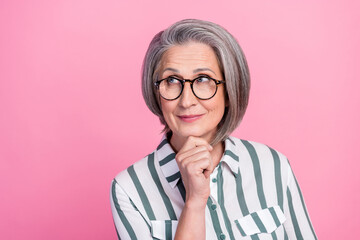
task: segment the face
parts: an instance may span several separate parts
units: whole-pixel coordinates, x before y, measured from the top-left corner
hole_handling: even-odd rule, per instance
[[[225,106],[225,95],[224,84],[219,84],[217,92],[211,99],[205,100],[198,99],[193,93],[191,89],[190,83],[185,83],[183,91],[180,97],[175,100],[166,100],[160,97],[160,101],[164,118],[172,132],[171,143],[175,146],[181,146],[189,136],[199,137],[203,138],[209,142],[213,139],[216,133],[218,124],[221,120],[224,114]],[[175,76],[181,79],[193,79],[201,75],[205,75],[218,80],[223,80],[216,56],[212,48],[205,44],[192,42],[182,45],[178,45],[171,48],[164,54],[159,71],[159,75],[160,79],[166,78],[170,76]]]

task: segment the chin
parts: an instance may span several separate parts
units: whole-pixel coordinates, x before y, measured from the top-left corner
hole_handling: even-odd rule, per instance
[[[205,132],[201,131],[197,131],[192,130],[188,131],[185,131],[178,134],[183,137],[187,137],[191,136],[196,137],[204,138],[210,135],[210,133]]]

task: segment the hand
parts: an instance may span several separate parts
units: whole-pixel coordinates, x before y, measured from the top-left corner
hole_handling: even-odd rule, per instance
[[[182,178],[186,192],[186,204],[191,204],[197,206],[205,206],[208,198],[210,194],[210,175],[214,169],[214,166],[210,152],[213,150],[212,146],[206,141],[204,139],[190,136],[177,154],[175,158],[179,167]]]

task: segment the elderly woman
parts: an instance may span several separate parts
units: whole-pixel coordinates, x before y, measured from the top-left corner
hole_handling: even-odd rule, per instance
[[[149,109],[158,116],[164,127],[165,134],[155,151],[117,175],[112,184],[111,193],[111,204],[114,221],[119,239],[197,239],[316,239],[299,187],[286,157],[277,151],[262,144],[239,139],[228,136],[239,124],[245,112],[248,103],[250,80],[246,59],[235,38],[219,25],[210,22],[198,20],[182,20],[155,35],[150,44],[144,60],[142,76],[142,85],[143,95]]]

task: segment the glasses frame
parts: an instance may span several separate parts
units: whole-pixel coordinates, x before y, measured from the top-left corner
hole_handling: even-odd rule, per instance
[[[158,91],[161,82],[170,78],[173,78],[179,81],[180,81],[182,87],[180,92],[178,96],[177,97],[172,99],[168,99],[164,97],[159,93],[162,98],[166,100],[170,101],[178,99],[181,95],[184,89],[184,86],[187,81],[188,83],[189,81],[192,92],[198,99],[203,100],[208,100],[215,96],[217,92],[218,88],[218,85],[224,83],[225,85],[225,81],[223,80],[219,80],[212,78],[211,77],[202,75],[195,78],[193,80],[189,79],[181,79],[177,77],[173,76],[170,76],[160,80],[153,82]],[[196,95],[193,88],[193,83],[197,80],[204,77],[209,78],[209,79],[214,81],[216,85],[216,88],[214,93],[211,97],[207,98],[201,98]]]

